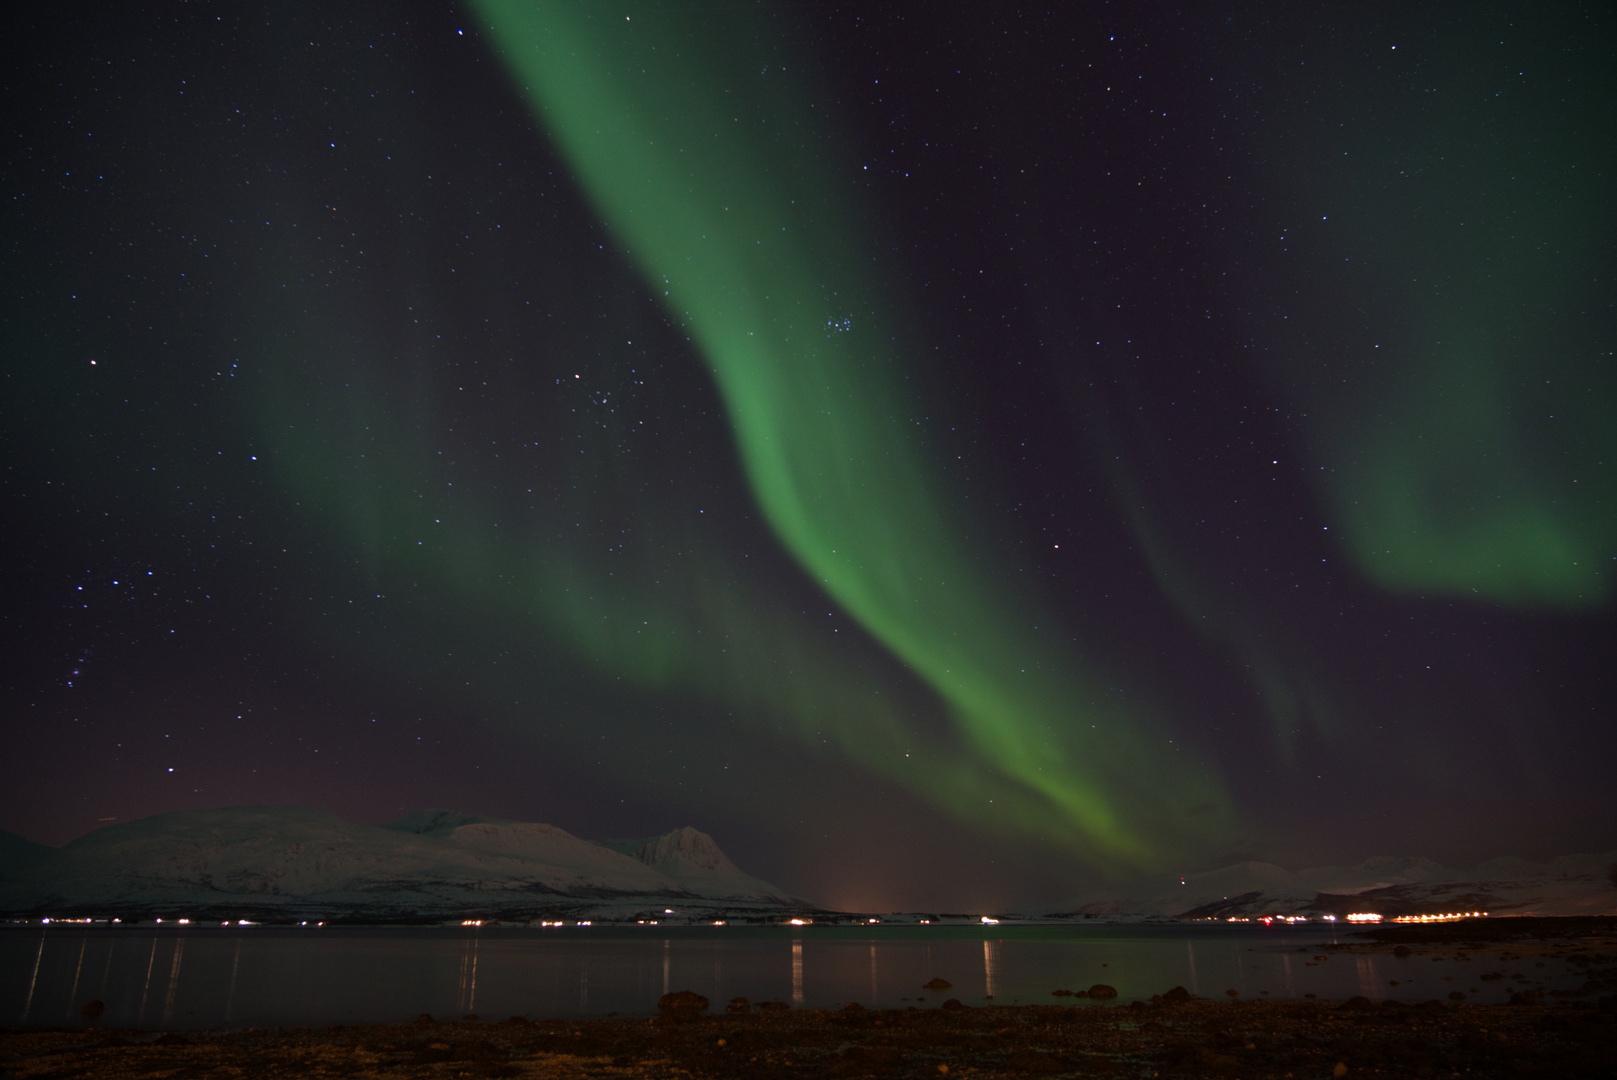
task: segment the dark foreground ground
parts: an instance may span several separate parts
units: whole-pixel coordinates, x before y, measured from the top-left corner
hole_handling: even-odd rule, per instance
[[[342,1077],[346,1078],[489,1077],[572,1078],[597,1077],[956,1077],[1043,1076],[1301,1078],[1364,1076],[1411,1077],[1617,1077],[1617,1010],[1561,1005],[1372,1004],[1358,999],[1348,1003],[1183,1001],[1140,1006],[1025,1006],[913,1011],[779,1011],[689,1019],[605,1019],[566,1024],[523,1020],[422,1022],[406,1025],[177,1034],[76,1031],[0,1032],[0,1076],[36,1078]]]

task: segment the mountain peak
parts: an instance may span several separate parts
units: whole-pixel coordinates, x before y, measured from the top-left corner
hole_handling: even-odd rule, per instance
[[[686,866],[706,871],[739,872],[710,836],[688,825],[647,841],[633,854],[642,863],[660,869],[666,869],[673,866]]]
[[[661,835],[644,839],[619,839],[599,841],[600,845],[630,857],[664,875],[686,884],[693,889],[720,890],[734,895],[785,900],[791,899],[777,887],[741,871],[722,851],[712,837],[690,826],[685,826]]]
[[[513,824],[509,820],[449,810],[430,808],[410,812],[395,820],[381,824],[380,828],[426,836],[448,836],[461,826],[473,824]]]

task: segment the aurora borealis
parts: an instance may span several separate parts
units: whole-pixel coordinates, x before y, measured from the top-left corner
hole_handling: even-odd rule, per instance
[[[426,804],[554,823],[585,836],[642,835],[689,823],[714,834],[750,871],[845,906],[1049,902],[1093,876],[1410,852],[1451,859],[1552,855],[1613,842],[1605,772],[1612,746],[1613,425],[1612,17],[1588,5],[1459,6],[1346,20],[1323,10],[1203,13],[1084,4],[1045,12],[889,7],[586,5],[482,1],[455,12],[360,5],[249,16],[198,6],[47,15],[9,46],[7,98],[24,102],[4,159],[8,679],[2,828],[56,843],[95,825],[182,806],[300,801],[375,821]]]

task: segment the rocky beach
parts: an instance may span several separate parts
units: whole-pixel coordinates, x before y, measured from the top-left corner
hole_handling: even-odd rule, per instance
[[[1350,1075],[1413,1077],[1609,1077],[1617,1047],[1617,1011],[1565,1005],[1474,1006],[1431,1003],[1183,1000],[1106,1007],[1031,1006],[883,1011],[850,1007],[835,1011],[751,1009],[744,1014],[551,1022],[512,1018],[495,1021],[422,1019],[410,1024],[314,1029],[162,1034],[88,1030],[12,1031],[0,1035],[0,1066],[8,1077],[142,1080],[171,1077],[540,1078],[559,1080],[592,1077],[818,1077],[1063,1076],[1343,1078]]]

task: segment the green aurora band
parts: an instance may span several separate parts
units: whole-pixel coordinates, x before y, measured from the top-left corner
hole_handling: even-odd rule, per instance
[[[1617,393],[1611,330],[1617,227],[1611,179],[1617,167],[1617,89],[1610,24],[1573,5],[1481,5],[1450,8],[1408,22],[1401,46],[1368,59],[1356,35],[1309,54],[1303,91],[1253,125],[1276,133],[1257,139],[1278,203],[1291,209],[1290,252],[1270,273],[1288,289],[1274,297],[1272,310],[1287,313],[1269,351],[1277,381],[1306,414],[1310,455],[1330,466],[1312,473],[1358,569],[1383,589],[1529,609],[1593,609],[1611,599],[1617,536],[1617,429],[1608,410]]]
[[[827,593],[947,703],[968,752],[921,775],[884,768],[964,819],[993,824],[1005,814],[982,797],[1005,785],[1021,791],[1013,821],[1103,865],[1149,869],[1176,853],[1228,835],[1232,820],[1221,787],[1201,766],[1189,765],[1150,718],[1107,702],[1081,661],[1051,641],[1054,619],[1010,579],[981,572],[991,554],[961,539],[973,532],[939,491],[895,352],[903,348],[861,239],[856,208],[839,204],[836,193],[850,187],[823,159],[814,134],[827,123],[791,85],[774,56],[742,27],[682,26],[679,15],[653,7],[612,15],[575,4],[476,3],[511,70],[588,193],[712,367],[753,493],[779,540]]]

